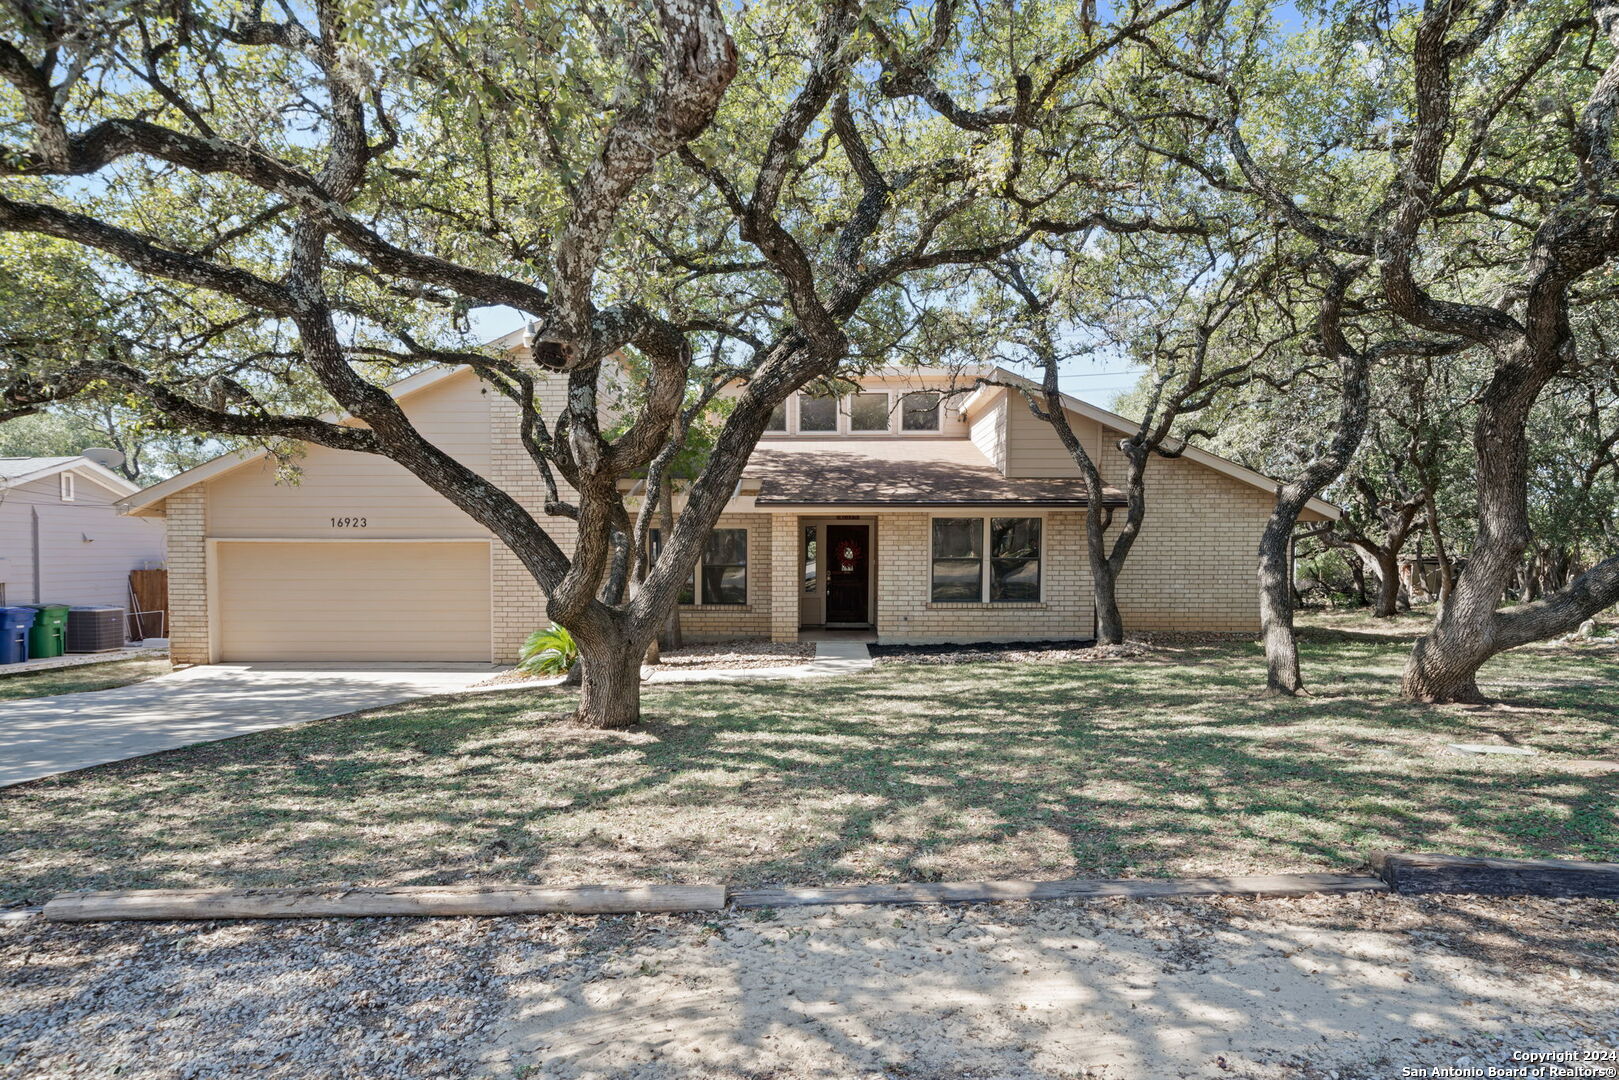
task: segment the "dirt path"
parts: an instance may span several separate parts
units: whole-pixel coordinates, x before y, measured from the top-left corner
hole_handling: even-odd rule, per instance
[[[0,1077],[275,1078],[499,1077],[764,1078],[957,1078],[1394,1077],[1405,1067],[1505,1062],[1513,1051],[1619,1046],[1619,905],[1590,901],[1415,900],[1371,895],[1284,901],[1206,901],[827,909],[705,916],[62,925],[34,921],[0,925]]]
[[[485,1075],[553,1077],[1104,1077],[1108,1078],[1400,1076],[1402,1066],[1510,1064],[1512,1050],[1619,1047],[1619,936],[1614,905],[1546,902],[1415,901],[1374,896],[1284,901],[1007,905],[993,907],[796,909],[768,921],[730,915],[695,933],[688,926],[646,933],[599,969],[562,982],[530,982],[512,987],[513,1016],[493,1037]]]

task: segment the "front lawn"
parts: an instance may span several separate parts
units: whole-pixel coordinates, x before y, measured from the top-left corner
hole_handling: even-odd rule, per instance
[[[111,662],[41,670],[25,674],[10,674],[0,667],[0,702],[116,688],[166,674],[173,669],[166,658],[137,658]]]
[[[60,889],[481,881],[802,883],[1002,877],[1137,876],[1348,870],[1375,848],[1609,859],[1619,850],[1619,775],[1589,759],[1619,760],[1619,656],[1522,651],[1497,659],[1486,682],[1510,702],[1482,709],[1409,706],[1392,696],[1407,645],[1398,637],[1339,629],[1308,635],[1303,662],[1318,696],[1289,702],[1256,697],[1260,653],[1249,643],[1189,647],[1150,661],[888,666],[837,681],[649,686],[642,729],[617,735],[563,727],[570,691],[527,690],[429,700],[163,754],[0,791],[1,903],[38,902]],[[1444,744],[1507,741],[1535,747],[1537,757],[1457,755]]]

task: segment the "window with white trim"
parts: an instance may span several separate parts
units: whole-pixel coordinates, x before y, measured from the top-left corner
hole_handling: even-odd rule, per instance
[[[800,394],[798,398],[799,424],[799,432],[834,433],[838,432],[838,398],[831,395],[814,395]]]
[[[1038,517],[936,517],[931,520],[931,565],[930,600],[936,603],[1037,603],[1041,597],[1041,569],[1042,519]]]
[[[930,431],[935,432],[940,430],[941,399],[939,394],[931,392],[913,392],[905,395],[902,401],[901,414],[901,427],[903,431]]]
[[[683,585],[677,601],[682,605],[717,605],[738,606],[747,604],[748,529],[740,528],[721,528],[712,530],[691,577]],[[652,560],[656,560],[661,552],[661,530],[650,529],[649,540]]]
[[[784,433],[788,431],[787,418],[787,404],[785,400],[775,407],[771,414],[764,431],[776,433]]]
[[[76,501],[75,475],[70,472],[59,473],[60,489],[60,500],[66,502]]]
[[[852,395],[850,399],[850,431],[857,433],[887,433],[890,429],[889,394],[881,392],[860,392]]]

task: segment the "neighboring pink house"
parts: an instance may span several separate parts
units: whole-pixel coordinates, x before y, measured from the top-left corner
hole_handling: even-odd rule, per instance
[[[943,370],[895,370],[861,378],[858,392],[837,400],[797,393],[779,411],[709,542],[680,612],[692,638],[795,640],[803,629],[862,627],[884,642],[972,641],[1087,637],[1095,619],[1083,536],[1084,492],[1076,468],[1054,435],[1011,391],[996,387],[943,397],[961,378]],[[142,492],[125,502],[127,513],[168,519],[173,654],[183,663],[228,660],[513,660],[526,635],[546,623],[543,597],[513,555],[476,523],[389,460],[311,446],[305,450],[296,484],[278,482],[274,463],[263,455],[225,456]],[[1119,586],[1126,624],[1139,629],[1246,631],[1257,629],[1256,548],[1272,499],[1273,481],[1194,446],[1180,457],[1151,464],[1146,524]],[[541,513],[543,487],[517,438],[515,409],[465,369],[438,369],[404,380],[392,390],[425,435]],[[1075,398],[1067,400],[1071,422],[1110,480],[1120,477],[1122,460],[1113,446],[1130,422]],[[1316,499],[1304,519],[1336,518],[1337,508]],[[547,521],[564,545],[572,538],[571,521]],[[564,388],[554,380],[545,391],[559,403]]]

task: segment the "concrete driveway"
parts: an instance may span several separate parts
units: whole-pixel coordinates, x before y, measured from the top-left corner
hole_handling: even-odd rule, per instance
[[[460,692],[488,679],[497,667],[470,664],[342,665],[265,663],[198,666],[121,688],[0,703],[0,787],[174,748],[329,717],[431,695]]]

